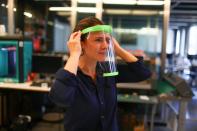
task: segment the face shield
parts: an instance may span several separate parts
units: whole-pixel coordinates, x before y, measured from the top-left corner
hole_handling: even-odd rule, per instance
[[[114,45],[112,39],[112,27],[108,25],[97,25],[95,26],[89,27],[83,30],[82,31],[82,35],[85,34],[88,36],[86,38],[88,42],[91,42],[95,47],[96,45],[96,51],[95,49],[96,54],[96,58],[97,58],[99,71],[104,77],[108,77],[118,75],[118,72],[116,66],[116,62],[114,49]]]

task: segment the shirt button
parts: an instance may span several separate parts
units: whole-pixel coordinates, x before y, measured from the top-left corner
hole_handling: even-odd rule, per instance
[[[101,118],[104,119],[104,115],[101,115]]]

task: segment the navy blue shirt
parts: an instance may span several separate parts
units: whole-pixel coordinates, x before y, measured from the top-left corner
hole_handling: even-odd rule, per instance
[[[77,75],[75,75],[63,69],[59,69],[56,74],[56,79],[53,85],[49,94],[50,98],[57,104],[60,106],[66,107],[67,109],[65,113],[65,121],[64,125],[65,127],[65,131],[118,131],[117,116],[117,97],[116,82],[120,82],[122,78],[120,76],[116,77],[103,77],[98,73],[95,81],[92,80],[92,78],[85,74],[78,68]],[[135,82],[147,79],[151,74],[149,70],[145,68],[141,61],[130,63],[126,63],[130,73],[130,78],[129,82]]]

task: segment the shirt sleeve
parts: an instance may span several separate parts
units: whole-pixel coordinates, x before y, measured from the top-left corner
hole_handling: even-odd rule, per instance
[[[139,59],[137,62],[125,63],[119,63],[117,66],[118,72],[119,70],[119,74],[116,78],[116,82],[137,82],[145,80],[151,77],[151,71],[146,67],[145,66],[143,63],[143,59]]]
[[[76,91],[76,89],[78,85],[78,81],[76,76],[70,72],[62,68],[58,70],[56,74],[56,78],[54,84],[53,84],[51,89],[49,93],[49,98],[56,104],[63,107],[67,107],[71,105],[74,99]]]

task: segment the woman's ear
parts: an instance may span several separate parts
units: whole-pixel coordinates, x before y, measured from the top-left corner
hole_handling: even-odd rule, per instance
[[[84,44],[85,44],[82,40],[81,42],[81,47],[84,48]]]
[[[85,49],[84,45],[85,47],[84,43],[85,44],[82,40],[81,43],[81,48],[82,52],[81,53],[81,57],[84,53],[84,47]]]

